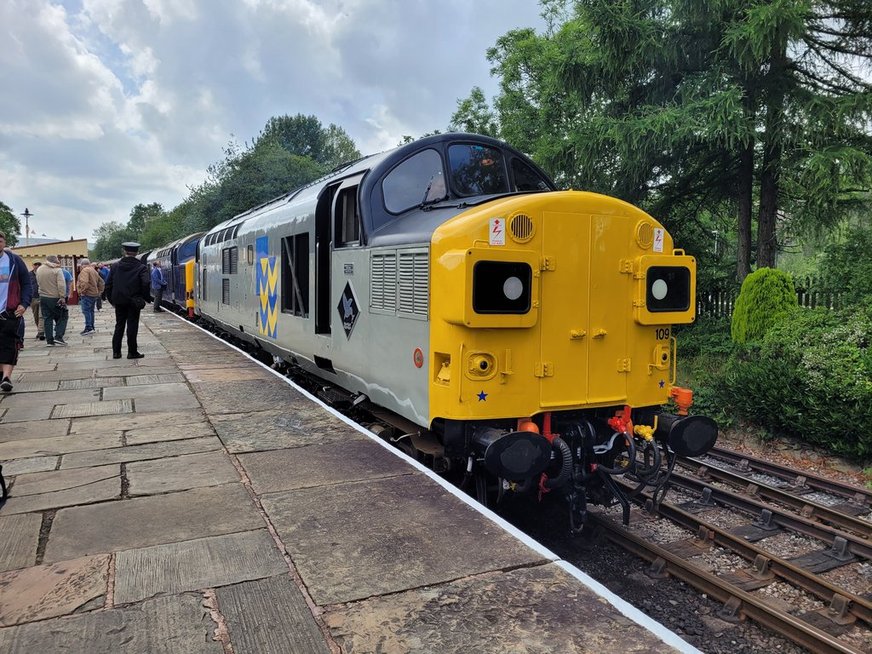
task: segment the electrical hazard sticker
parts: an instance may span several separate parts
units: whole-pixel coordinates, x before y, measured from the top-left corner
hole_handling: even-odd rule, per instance
[[[653,247],[653,251],[656,252],[662,253],[664,248],[664,236],[665,230],[662,228],[654,228]]]
[[[494,246],[505,246],[505,220],[501,218],[491,218],[489,222],[489,245]]]

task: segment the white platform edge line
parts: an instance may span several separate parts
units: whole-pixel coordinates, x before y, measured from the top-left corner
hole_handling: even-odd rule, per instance
[[[621,598],[578,568],[563,559],[470,497],[417,461],[334,409],[285,376],[258,360],[250,356],[246,352],[193,322],[173,312],[167,312],[179,320],[205,333],[223,345],[237,351],[281,380],[340,420],[396,456],[405,461],[477,512],[489,519],[518,540],[543,557],[553,562],[595,593],[607,601],[623,615],[660,638],[664,643],[685,654],[704,654],[685,641],[680,636]]]

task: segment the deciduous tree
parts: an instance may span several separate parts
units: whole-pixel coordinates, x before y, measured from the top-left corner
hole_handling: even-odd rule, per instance
[[[9,206],[0,201],[0,231],[4,232],[6,236],[6,243],[8,247],[14,246],[18,241],[18,235],[21,231],[21,226],[20,221]]]

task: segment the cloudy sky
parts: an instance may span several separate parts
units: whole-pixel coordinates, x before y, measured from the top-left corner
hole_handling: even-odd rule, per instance
[[[206,166],[223,158],[222,149],[232,139],[243,143],[254,138],[271,116],[302,113],[345,128],[364,154],[394,147],[404,134],[416,136],[446,126],[459,98],[466,97],[474,84],[482,87],[490,99],[497,90],[484,54],[499,36],[516,27],[543,27],[538,0],[0,0],[0,198],[18,214],[29,208],[32,236],[91,238],[95,228],[110,219],[125,222],[134,204],[159,202],[168,210],[185,198],[188,186],[203,182]]]

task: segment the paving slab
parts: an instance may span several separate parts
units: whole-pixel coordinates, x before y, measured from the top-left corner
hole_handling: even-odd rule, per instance
[[[27,365],[25,374],[23,367],[18,367],[14,374],[16,380],[29,382],[46,381],[58,381],[87,378],[95,376],[93,370],[67,370],[63,369],[48,371],[36,371],[29,365]],[[23,379],[26,374],[26,380]]]
[[[238,453],[298,447],[318,443],[345,442],[356,439],[365,441],[366,437],[337,418],[325,411],[320,406],[311,403],[286,411],[266,411],[247,413],[235,413],[212,416],[212,424],[222,441],[230,452]]]
[[[238,366],[251,365],[251,360],[244,355],[219,345],[216,347],[207,348],[197,351],[179,351],[171,354],[172,359],[178,364],[182,365],[187,364],[202,365],[207,364],[213,367],[220,365],[229,368]],[[208,362],[204,361],[208,357]]]
[[[469,575],[542,561],[541,557],[425,476],[414,474],[392,478],[275,493],[263,496],[262,503],[312,597],[317,604],[345,602],[447,581]],[[489,547],[480,547],[483,539]]]
[[[5,442],[51,437],[58,437],[66,435],[69,431],[70,424],[68,420],[37,420],[39,421],[21,422],[13,426],[5,427],[0,430],[0,443]]]
[[[15,497],[47,493],[81,487],[95,482],[113,478],[120,476],[120,468],[117,464],[98,467],[69,470],[62,470],[22,474],[16,477],[13,488]]]
[[[93,433],[79,435],[74,438],[66,436],[15,441],[0,443],[0,460],[57,455],[73,452],[118,447],[122,445],[120,433]]]
[[[41,359],[39,364],[35,364],[28,362],[27,368],[28,372],[32,372],[36,373],[56,371],[57,364],[46,361],[44,364]]]
[[[289,573],[287,565],[268,531],[261,530],[230,534],[119,552],[116,558],[115,602],[120,604],[137,601],[160,594],[210,588]]]
[[[199,487],[220,485],[240,481],[239,473],[222,450],[197,454],[130,463],[126,469],[129,482],[129,496],[150,495]]]
[[[207,382],[192,384],[194,391],[203,407],[209,415],[216,414],[239,413],[240,398],[245,398],[245,407],[249,412],[280,409],[287,412],[303,409],[307,405],[311,408],[311,403],[290,386],[277,379],[269,380],[256,379],[248,381],[222,382]]]
[[[183,383],[186,381],[184,377],[181,373],[166,373],[162,374],[157,374],[137,375],[126,377],[126,386],[134,386],[158,384]]]
[[[183,374],[186,379],[191,383],[214,382],[237,381],[256,380],[276,380],[277,378],[271,373],[256,365],[250,365],[246,367],[241,367],[229,370],[217,369],[207,369],[185,370]]]
[[[36,514],[4,515],[0,519],[0,571],[4,571],[31,566],[35,563],[38,543],[42,520],[42,516]]]
[[[89,483],[80,487],[38,494],[19,496],[12,494],[3,509],[4,513],[21,513],[41,511],[63,507],[75,506],[110,500],[120,497],[121,491],[120,475],[113,478]]]
[[[27,624],[0,630],[0,650],[7,654],[23,654],[67,652],[98,654],[223,654],[224,650],[220,642],[211,639],[215,624],[211,621],[208,610],[202,606],[202,597],[196,594],[163,597],[126,607]]]
[[[57,380],[32,381],[26,380],[24,381],[15,381],[13,395],[17,394],[33,392],[50,391],[58,390],[60,382]]]
[[[20,474],[49,471],[56,469],[59,461],[59,456],[46,456],[11,460],[2,463],[2,473],[8,477],[13,477]]]
[[[161,544],[262,528],[263,522],[242,484],[229,484],[222,486],[201,488],[164,495],[143,497],[59,510],[53,522],[45,554],[45,562],[52,562],[88,555]]]
[[[97,369],[101,371],[115,368],[127,371],[132,371],[136,374],[143,374],[141,368],[172,365],[172,362],[167,356],[153,358],[147,361],[147,359],[129,360],[125,358],[119,359],[109,359],[102,361],[95,365],[95,362],[72,362],[68,364],[64,363],[63,368],[73,370],[92,370]]]
[[[50,361],[54,361],[60,366],[67,367],[73,364],[79,364],[84,363],[93,367],[102,362],[108,360],[105,353],[72,354],[67,348],[62,352],[55,351],[51,353]]]
[[[374,479],[413,473],[413,469],[395,455],[369,440],[363,439],[325,445],[313,445],[297,448],[239,455],[239,459],[251,480],[253,487],[258,494],[369,479]]]
[[[245,367],[249,367],[254,365],[252,361],[247,359],[243,360],[237,360],[229,361],[226,359],[212,359],[210,356],[210,360],[192,363],[176,362],[176,368],[184,373],[189,371],[212,370],[225,370]]]
[[[109,387],[120,386],[124,384],[124,377],[104,377],[100,378],[90,377],[88,378],[67,380],[59,382],[61,390],[89,389],[100,389]]]
[[[7,408],[16,408],[47,405],[52,406],[62,404],[80,403],[98,400],[100,396],[99,391],[92,389],[70,390],[47,392],[15,393],[8,395],[0,396],[0,406]]]
[[[88,467],[117,463],[172,457],[221,449],[221,442],[215,437],[200,438],[165,442],[158,442],[139,445],[75,453],[65,455],[61,463],[61,469]]]
[[[377,597],[326,611],[324,618],[342,652],[502,652],[525,653],[562,652],[573,653],[612,652],[647,654],[674,652],[672,648],[654,638],[555,565],[551,564],[474,577],[413,590],[388,597]]]
[[[288,576],[284,575],[242,583],[218,589],[217,594],[219,605],[227,623],[234,654],[329,654],[329,649],[300,591]]]
[[[139,376],[145,374],[171,374],[178,371],[171,360],[162,359],[160,364],[155,364],[147,368],[139,368],[135,365],[120,367],[100,368],[95,371],[95,375],[100,378],[109,377],[120,377]]]
[[[186,411],[176,412],[170,411],[159,413],[151,413],[145,416],[133,415],[78,418],[72,420],[70,427],[70,434],[80,434],[98,432],[133,430],[143,428],[150,428],[158,426],[164,426],[168,429],[172,429],[179,425],[185,425],[208,422],[203,411]]]
[[[41,420],[46,420],[50,418],[54,407],[50,403],[45,405],[27,406],[6,408],[0,406],[0,412],[4,412],[0,419],[0,423],[12,423]]]
[[[128,398],[134,401],[137,412],[162,412],[201,408],[196,398],[186,383],[167,383],[162,384],[145,385],[108,388],[103,391],[104,402],[111,400],[121,400],[121,398]]]
[[[210,423],[204,422],[189,424],[162,424],[163,421],[156,421],[163,426],[137,428],[125,432],[125,440],[128,445],[133,445],[163,441],[182,440],[203,437],[215,437],[216,433]]]
[[[133,405],[132,400],[126,399],[119,399],[117,400],[106,400],[94,402],[82,403],[59,405],[55,406],[51,414],[51,418],[68,418],[90,416],[124,414],[133,412]]]
[[[40,565],[9,572],[0,573],[0,626],[7,626],[70,614],[85,607],[98,608],[103,606],[108,580],[109,556],[103,555],[60,562],[50,565]]]

